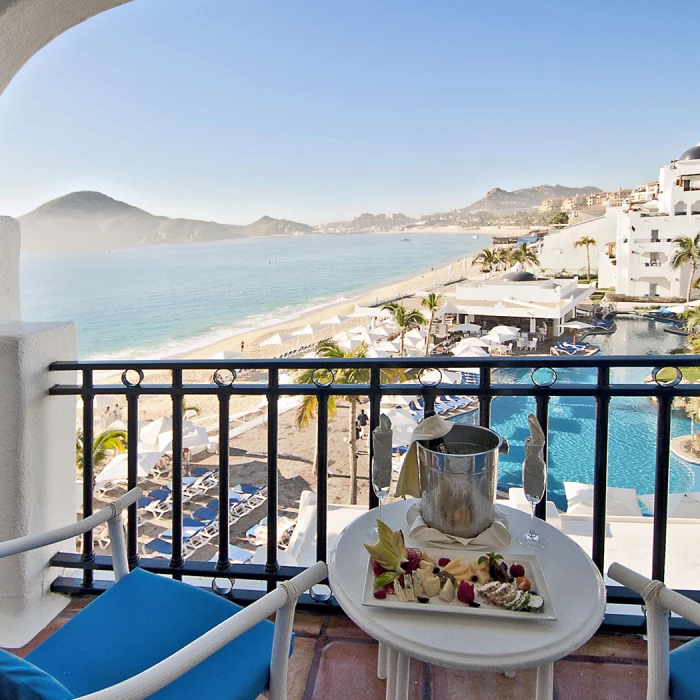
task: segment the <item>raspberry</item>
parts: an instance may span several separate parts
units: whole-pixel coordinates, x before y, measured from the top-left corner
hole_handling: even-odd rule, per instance
[[[457,599],[466,604],[469,604],[473,602],[475,597],[474,586],[466,581],[461,581],[458,588],[457,593]]]
[[[444,567],[448,565],[449,564],[451,560],[449,558],[443,557],[438,560],[438,564],[440,567]]]
[[[377,599],[386,599],[387,595],[386,591],[384,589],[380,589],[374,592],[374,597]]]

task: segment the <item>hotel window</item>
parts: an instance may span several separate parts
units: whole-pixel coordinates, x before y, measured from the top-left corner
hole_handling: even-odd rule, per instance
[[[683,190],[686,191],[690,191],[691,189],[691,181],[687,179],[685,180],[683,180]]]
[[[687,206],[685,202],[681,201],[680,201],[675,205],[674,209],[674,213],[676,216],[681,215],[686,215],[687,213]]]
[[[651,241],[654,242],[658,242],[660,241],[659,234],[659,230],[651,230]]]
[[[696,215],[700,214],[700,200],[698,200],[691,205],[691,214]]]

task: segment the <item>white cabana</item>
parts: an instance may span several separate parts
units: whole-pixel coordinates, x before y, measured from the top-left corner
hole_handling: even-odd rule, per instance
[[[456,306],[450,302],[448,302],[435,313],[436,317],[443,318],[447,314],[453,314],[460,313],[460,309]]]
[[[282,345],[286,342],[295,338],[293,335],[282,333],[278,333],[273,335],[269,338],[259,343],[259,346],[263,346]]]
[[[128,478],[128,453],[120,453],[113,457],[96,478],[96,483],[102,483],[113,481],[123,480]],[[142,478],[147,477],[150,473],[163,454],[162,452],[148,452],[138,455],[137,466],[137,477]]]

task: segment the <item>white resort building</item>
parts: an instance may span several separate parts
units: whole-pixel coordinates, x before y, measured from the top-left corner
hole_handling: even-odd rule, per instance
[[[597,243],[589,249],[591,271],[599,274],[599,288],[615,288],[616,293],[639,297],[682,297],[686,294],[690,272],[687,267],[673,269],[670,262],[678,249],[673,241],[679,237],[694,237],[700,230],[700,144],[683,152],[680,158],[661,168],[659,181],[642,185],[634,189],[626,202],[608,201],[602,215],[570,226],[562,230],[552,231],[539,243],[539,255],[540,263],[546,274],[585,273],[588,261],[586,246],[575,247],[575,243],[584,237],[593,238]]]
[[[477,280],[457,285],[455,305],[460,314],[469,322],[481,323],[486,320],[498,319],[501,324],[510,321],[515,325],[522,326],[522,319],[528,319],[529,332],[535,332],[544,325],[548,330],[548,335],[557,336],[562,332],[561,325],[576,317],[576,307],[580,304],[587,302],[594,289],[594,285],[580,285],[577,279],[537,279],[532,273],[524,271],[517,265],[507,273],[498,278]]]

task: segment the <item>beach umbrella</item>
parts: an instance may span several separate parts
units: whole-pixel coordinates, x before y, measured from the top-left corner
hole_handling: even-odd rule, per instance
[[[348,318],[347,316],[334,316],[320,321],[320,325],[335,325],[342,326],[342,322]]]
[[[454,326],[450,329],[454,331],[471,332],[476,332],[482,327],[478,324],[464,323]]]
[[[401,447],[409,444],[413,433],[417,425],[409,410],[405,408],[393,408],[383,413],[391,420],[392,426],[392,448]]]
[[[354,350],[363,344],[364,340],[357,338],[353,338],[352,337],[340,341],[336,344],[341,348],[347,350]]]
[[[405,338],[420,341],[424,341],[427,336],[427,331],[423,330],[419,328],[415,328],[406,333]]]
[[[415,400],[416,396],[390,395],[386,395],[382,397],[381,402],[382,405],[390,406],[395,408],[398,407],[407,407],[411,401]]]
[[[314,325],[309,324],[291,333],[292,336],[303,336],[308,335],[312,336],[312,340],[317,331],[321,330],[320,326]]]
[[[379,350],[374,347],[370,347],[365,356],[365,357],[375,359],[381,358],[385,358],[389,357],[392,353],[384,350]]]
[[[364,326],[356,326],[346,332],[350,335],[360,335],[364,336],[368,335],[368,331],[366,327]]]
[[[668,517],[683,518],[700,519],[700,492],[693,492],[691,493],[673,493],[668,495]],[[638,497],[647,507],[653,515],[654,509],[654,494],[642,495]]]
[[[389,336],[390,334],[388,330],[382,326],[378,326],[378,327],[368,332],[369,339],[372,341],[380,340]]]
[[[281,345],[288,341],[293,339],[295,337],[288,334],[280,333],[276,333],[269,338],[259,343],[259,346]]]
[[[458,343],[456,347],[477,347],[484,348],[488,347],[488,343],[477,337],[467,337],[469,338],[464,338]]]
[[[391,312],[385,309],[370,307],[356,306],[354,311],[348,316],[355,318],[361,317],[372,318],[388,318],[392,317]]]
[[[109,481],[114,481],[128,478],[128,454],[124,453],[115,455],[96,478],[96,483],[103,483]],[[137,467],[137,477],[142,478],[147,477],[163,455],[163,452],[146,452],[138,454]]]
[[[400,353],[400,344],[397,342],[391,342],[385,341],[377,344],[374,348],[378,351],[392,353]]]

